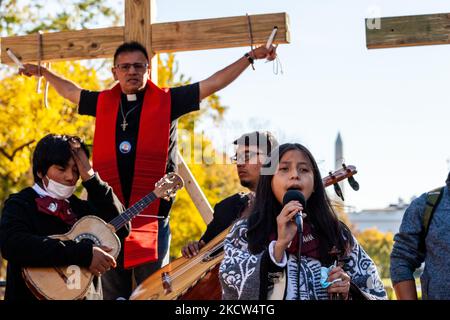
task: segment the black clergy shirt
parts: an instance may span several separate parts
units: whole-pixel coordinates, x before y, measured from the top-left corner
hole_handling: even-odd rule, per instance
[[[119,106],[116,127],[116,154],[120,180],[125,203],[124,204],[128,209],[131,194],[131,190],[134,172],[140,115],[144,96],[144,91],[137,93],[137,101],[128,101],[125,94],[121,93],[121,100],[124,116],[129,110],[130,112],[126,117],[127,126],[125,131],[122,130],[123,116]],[[171,121],[169,141],[168,159],[166,167],[166,172],[173,172],[175,168],[175,159],[177,140],[177,119],[183,115],[193,111],[199,110],[199,83],[169,89],[170,90],[171,98]],[[78,114],[85,115],[96,116],[96,110],[98,97],[100,92],[82,90],[80,100]],[[173,200],[169,201],[161,201],[158,215],[166,217],[169,213]],[[131,145],[131,150],[127,153],[122,153],[119,149],[119,144],[124,141],[128,141]],[[130,111],[135,105],[140,105],[132,111]],[[151,125],[151,122],[144,124]],[[153,120],[158,122],[158,119]]]

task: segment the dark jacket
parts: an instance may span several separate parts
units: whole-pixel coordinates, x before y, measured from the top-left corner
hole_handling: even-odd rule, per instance
[[[245,209],[248,202],[248,196],[243,193],[237,193],[223,200],[215,205],[214,210],[214,214],[213,219],[208,225],[206,230],[204,234],[200,239],[207,243],[227,228],[240,217],[241,213]]]
[[[92,259],[92,244],[85,242],[77,243],[71,240],[63,241],[46,237],[50,235],[66,233],[71,229],[71,225],[67,224],[57,217],[37,211],[35,199],[40,196],[29,186],[18,193],[10,195],[5,203],[0,222],[0,247],[3,257],[8,261],[5,300],[35,300],[34,294],[27,288],[21,274],[22,267],[46,267],[72,265],[78,265],[84,267],[89,267]],[[96,215],[108,222],[125,209],[113,192],[112,188],[95,174],[94,178],[82,183],[90,197],[89,201],[82,200],[73,195],[69,199],[71,210],[79,218],[88,215]],[[129,232],[129,225],[116,232],[119,237],[126,237]]]

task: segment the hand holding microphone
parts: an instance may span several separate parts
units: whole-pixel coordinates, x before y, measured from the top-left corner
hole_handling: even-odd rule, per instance
[[[278,240],[282,244],[287,248],[289,244],[295,236],[297,232],[302,230],[303,226],[302,219],[302,212],[306,204],[306,200],[304,196],[300,191],[296,190],[288,190],[283,198],[283,208],[281,212],[277,217],[278,233]]]
[[[295,189],[292,189],[287,191],[283,198],[283,206],[284,206],[291,201],[297,201],[301,204],[302,208],[302,209],[295,217],[295,221],[297,225],[298,228],[303,229],[303,223],[302,216],[303,218],[303,213],[302,211],[305,206],[306,208],[306,200],[303,194],[299,191]]]
[[[291,242],[294,238],[296,234],[298,229],[295,220],[296,215],[304,209],[300,202],[296,201],[290,201],[285,204],[282,210],[276,219],[277,223],[277,232],[278,234],[274,249],[274,258],[279,262],[281,262],[286,250],[289,246]]]
[[[297,190],[292,189],[294,190],[288,190],[284,196],[283,199],[283,205],[285,205],[290,201],[299,201],[303,208],[305,207],[306,207],[306,200],[304,194]],[[295,222],[300,231],[303,231],[303,209],[295,216]]]
[[[288,216],[295,219],[295,223],[291,221],[291,225],[294,225],[295,230],[293,234],[291,239],[297,234],[298,238],[297,259],[297,268],[298,272],[297,276],[300,280],[301,258],[301,250],[303,239],[303,218],[302,214],[303,212],[303,208],[306,207],[306,200],[304,196],[300,191],[295,189],[292,189],[287,191],[283,197],[283,203],[284,207],[282,212],[291,206],[291,204],[295,203],[297,207],[290,212]],[[300,284],[297,287],[297,299],[300,299]]]

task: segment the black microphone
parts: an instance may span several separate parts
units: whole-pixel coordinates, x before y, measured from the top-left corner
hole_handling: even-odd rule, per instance
[[[295,216],[295,220],[297,227],[298,242],[297,259],[297,296],[297,300],[300,300],[300,279],[301,257],[301,250],[303,239],[303,225],[302,212],[300,212]],[[283,208],[289,201],[299,201],[302,205],[304,209],[306,206],[306,200],[304,195],[298,190],[294,189],[289,189],[283,197]]]
[[[303,194],[298,190],[294,189],[289,189],[285,194],[283,198],[283,208],[288,202],[293,201],[299,201],[303,207],[304,209],[306,206],[306,200]],[[303,227],[302,214],[302,212],[299,212],[295,217],[295,221],[297,225],[297,226],[300,230],[298,231],[302,231]]]

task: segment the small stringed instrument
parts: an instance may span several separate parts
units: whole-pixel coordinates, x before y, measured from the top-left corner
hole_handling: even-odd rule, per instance
[[[175,196],[176,192],[183,187],[183,181],[180,176],[174,173],[168,173],[155,184],[155,189],[121,214],[108,223],[96,216],[91,215],[85,216],[75,223],[68,233],[60,235],[53,235],[48,237],[55,239],[79,241],[90,241],[97,246],[105,245],[113,249],[108,253],[117,258],[121,248],[121,243],[115,232],[135,217],[158,198],[163,198],[167,200]],[[68,300],[83,299],[91,284],[94,276],[88,269],[76,266],[66,266],[64,267],[33,268],[29,267],[22,269],[22,274],[27,285],[37,298],[41,299],[56,300]]]
[[[221,299],[221,287],[218,276],[218,269],[224,255],[223,249],[225,236],[227,236],[231,227],[231,225],[203,247],[195,257],[190,258],[180,257],[154,273],[136,288],[131,295],[130,300],[173,300],[177,299],[184,300],[216,300]],[[325,187],[335,184],[347,178],[351,177],[357,173],[355,166],[349,165],[344,167],[336,171],[323,178],[322,181]]]

